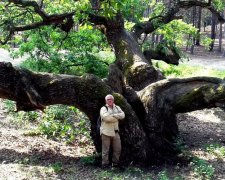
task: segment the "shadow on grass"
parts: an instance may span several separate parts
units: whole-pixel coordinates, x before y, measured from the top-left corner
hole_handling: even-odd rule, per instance
[[[222,116],[218,117],[218,121],[217,122],[213,122],[207,121],[207,120],[204,116],[200,119],[197,118],[186,114],[180,114],[178,119],[178,123],[180,135],[183,138],[184,142],[188,147],[188,149],[197,149],[201,148],[206,144],[218,143],[219,144],[225,144],[225,122]]]
[[[65,156],[59,153],[57,153],[52,150],[48,149],[49,150],[38,151],[35,149],[28,153],[20,152],[15,151],[17,150],[7,149],[0,149],[0,163],[5,163],[3,164],[12,163],[22,163],[34,165],[40,165],[44,166],[55,163],[60,162],[63,164],[73,164],[79,161],[80,158],[76,158],[68,156]]]

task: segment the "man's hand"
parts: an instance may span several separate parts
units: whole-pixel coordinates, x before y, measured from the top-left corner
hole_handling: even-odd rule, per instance
[[[113,114],[113,118],[114,117],[119,120],[121,120],[125,118],[125,116],[124,112],[120,112],[122,113],[117,113]]]

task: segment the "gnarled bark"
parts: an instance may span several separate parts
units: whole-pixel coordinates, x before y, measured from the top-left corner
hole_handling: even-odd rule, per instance
[[[170,158],[173,154],[177,152],[174,145],[174,141],[178,133],[178,129],[175,114],[179,112],[185,112],[201,108],[214,107],[216,103],[225,98],[225,88],[224,81],[217,78],[200,77],[185,79],[174,79],[162,80],[151,84],[140,91],[134,91],[133,88],[127,86],[124,95],[113,92],[111,88],[103,81],[97,77],[92,75],[85,75],[81,77],[65,75],[56,75],[45,73],[34,73],[24,69],[15,68],[9,63],[0,63],[0,97],[10,99],[16,101],[18,110],[26,110],[43,109],[45,106],[53,104],[64,104],[76,106],[88,116],[91,122],[91,134],[97,151],[101,152],[101,145],[100,138],[97,132],[96,123],[99,114],[99,110],[104,103],[104,98],[106,94],[111,93],[114,95],[116,103],[124,110],[126,117],[124,121],[120,123],[120,131],[122,143],[122,151],[121,160],[128,163],[132,162],[137,163],[150,163]]]
[[[121,122],[121,140],[124,145],[122,153],[122,158],[128,162],[136,161],[140,158],[146,161],[148,154],[148,149],[146,136],[135,113],[125,99],[119,94],[113,93],[110,87],[107,85],[100,79],[92,75],[85,75],[80,77],[65,75],[56,75],[44,73],[33,73],[29,71],[12,67],[11,63],[4,63],[0,62],[0,97],[16,101],[18,110],[28,110],[41,109],[45,106],[55,104],[59,104],[74,105],[86,114],[89,118],[91,122],[91,135],[97,150],[101,151],[100,137],[97,137],[97,133],[96,122],[98,118],[100,109],[105,102],[104,97],[111,92],[113,94],[118,105],[123,109],[126,114],[126,118],[122,124]],[[34,93],[30,93],[30,89],[26,89],[31,86]],[[33,103],[33,99],[38,99],[37,103]],[[26,88],[24,85],[26,82]],[[39,103],[42,107],[40,108]]]
[[[124,85],[130,86],[135,90],[140,90],[145,87],[149,84],[157,81],[161,79],[162,78],[160,73],[146,60],[137,42],[131,34],[124,29],[123,19],[119,14],[116,19],[112,20],[108,23],[106,36],[109,42],[114,48],[115,53],[116,57],[116,61],[115,63],[117,67],[121,70],[124,75]],[[111,73],[110,75],[109,73],[109,79],[110,77]]]
[[[169,52],[171,53],[166,54],[162,52],[154,50],[146,50],[148,51],[144,51],[143,54],[146,56],[144,57],[150,61],[152,60],[150,59],[161,60],[169,64],[171,64],[178,65],[179,63],[180,58],[181,58],[179,54],[174,51]]]

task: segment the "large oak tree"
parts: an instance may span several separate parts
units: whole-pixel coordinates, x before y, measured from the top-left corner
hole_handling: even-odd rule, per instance
[[[74,19],[78,13],[80,24],[86,20],[96,27],[105,35],[108,43],[112,46],[116,59],[114,63],[109,66],[109,70],[108,77],[103,80],[94,75],[88,74],[82,76],[60,75],[55,75],[47,73],[36,73],[26,70],[14,67],[9,63],[0,62],[0,97],[16,101],[18,110],[23,110],[28,111],[38,109],[44,110],[45,106],[56,104],[60,104],[73,105],[81,110],[89,117],[91,124],[91,135],[97,151],[101,150],[101,145],[100,138],[97,132],[96,124],[99,114],[99,110],[104,103],[104,96],[110,93],[114,95],[116,103],[123,109],[126,115],[125,119],[120,125],[120,131],[122,143],[122,155],[121,159],[125,162],[144,163],[150,163],[156,160],[161,160],[170,158],[173,154],[177,152],[174,143],[178,133],[178,127],[176,121],[176,113],[186,112],[198,109],[214,107],[225,98],[225,88],[224,81],[218,78],[206,77],[199,77],[184,79],[165,79],[160,72],[151,65],[151,58],[163,60],[169,63],[178,64],[180,56],[172,49],[169,55],[150,50],[142,52],[138,42],[143,34],[150,34],[157,30],[162,24],[166,24],[176,19],[182,17],[177,16],[180,10],[188,9],[194,6],[198,6],[209,9],[220,21],[225,22],[219,11],[214,6],[213,1],[183,1],[177,0],[169,3],[169,8],[166,4],[160,15],[152,16],[147,22],[136,22],[131,31],[126,30],[124,24],[125,19],[130,18],[125,10],[126,4],[130,4],[132,9],[132,1],[125,0],[119,1],[113,1],[95,0],[79,2],[70,0],[64,1],[68,6],[64,7],[63,3],[57,3],[61,8],[50,11],[51,8],[47,1],[43,0],[36,1],[16,0],[9,0],[0,2],[1,14],[1,44],[6,44],[14,34],[16,32],[29,30],[39,28],[43,26],[53,26],[69,33],[75,24]],[[14,15],[9,15],[10,8],[14,8]],[[27,16],[31,16],[33,18],[23,19]],[[17,17],[21,17],[20,21]]]

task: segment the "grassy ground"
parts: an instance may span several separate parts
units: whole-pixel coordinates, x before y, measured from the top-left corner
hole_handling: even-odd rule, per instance
[[[153,65],[160,70],[163,74],[165,76],[168,78],[177,78],[175,77],[184,78],[198,76],[209,76],[221,78],[223,79],[225,76],[225,69],[223,70],[213,69],[209,66],[205,66],[196,65],[192,66],[189,64],[180,64],[179,66],[171,65],[168,64],[164,62],[158,61],[153,61]]]

